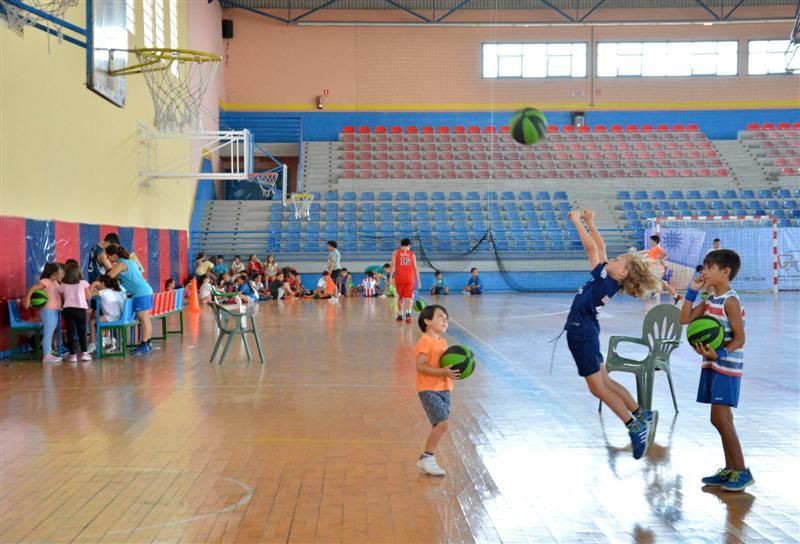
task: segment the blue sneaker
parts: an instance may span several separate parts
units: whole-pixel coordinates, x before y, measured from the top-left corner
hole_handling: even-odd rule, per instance
[[[147,343],[143,343],[133,351],[134,356],[135,355],[141,355],[150,353],[152,350],[151,344]]]
[[[639,459],[644,456],[648,448],[649,426],[645,419],[636,420],[634,429],[629,431],[630,436],[633,449],[633,455],[634,459]]]
[[[755,483],[755,481],[749,469],[741,470],[731,470],[725,482],[720,485],[722,490],[735,492],[742,491],[747,487]]]
[[[710,476],[704,477],[701,480],[704,485],[718,487],[722,485],[727,481],[732,469],[722,468],[717,471],[716,473]]]
[[[647,444],[648,448],[653,444],[656,432],[658,421],[659,415],[658,411],[649,410],[644,413],[644,420],[648,426],[648,431]]]

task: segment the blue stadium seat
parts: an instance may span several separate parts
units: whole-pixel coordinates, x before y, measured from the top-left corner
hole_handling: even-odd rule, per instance
[[[510,248],[510,243],[506,240],[495,240],[495,248],[499,251],[508,251]]]
[[[400,201],[406,201],[410,200],[410,196],[408,192],[402,191],[401,192],[397,192],[395,196],[395,200]]]
[[[680,200],[684,199],[683,191],[679,190],[671,190],[669,194],[669,199],[674,200]]]
[[[483,214],[480,212],[471,211],[473,212],[469,212],[468,217],[470,221],[479,221],[483,220]]]
[[[501,208],[505,211],[515,211],[517,210],[517,206],[516,202],[507,202],[503,203]]]
[[[468,191],[466,195],[466,200],[471,201],[473,201],[480,200],[480,196],[478,192],[474,191]]]
[[[378,232],[385,234],[389,233],[393,233],[395,229],[395,226],[393,222],[383,221],[382,223],[381,221],[379,228],[378,227]]]
[[[656,190],[651,193],[651,199],[659,200],[663,200],[667,198],[664,191],[662,190]]]
[[[707,208],[706,203],[701,200],[697,200],[699,201],[694,201],[692,204],[692,209],[695,210],[706,210]]]
[[[527,227],[530,229],[537,229],[542,228],[538,219],[530,219],[528,220],[527,221]]]
[[[619,209],[624,211],[628,210],[632,210],[635,208],[633,202],[629,201],[624,201],[620,203]]]
[[[642,201],[641,203],[640,201],[637,207],[640,211],[651,210],[653,209],[652,203],[649,201]]]
[[[726,207],[724,203],[720,200],[713,200],[710,205],[710,209],[716,211],[725,211]]]
[[[794,210],[798,209],[798,204],[796,200],[792,199],[788,200],[783,201],[783,208],[789,210]]]
[[[441,223],[442,222],[446,222],[447,220],[447,215],[445,211],[435,211],[433,214],[433,221]]]
[[[391,211],[393,210],[393,206],[391,203],[387,202],[381,202],[379,205],[378,209],[383,212],[386,211]]]
[[[548,201],[544,201],[539,204],[539,210],[544,211],[552,211],[553,209],[552,203]]]
[[[357,221],[352,221],[354,222],[349,222],[345,223],[343,227],[343,231],[349,235],[352,235],[358,231],[358,225]]]
[[[790,212],[790,216],[793,218],[800,218],[800,209],[792,209]]]
[[[410,212],[412,209],[411,203],[407,202],[401,202],[397,204],[396,209],[398,211]]]
[[[744,208],[742,202],[738,200],[734,200],[729,203],[729,208],[732,210],[743,210]]]
[[[493,191],[487,191],[483,193],[483,199],[486,200],[497,200],[498,198],[497,192]]]
[[[463,202],[452,202],[449,207],[450,211],[464,211],[465,209]]]
[[[683,200],[679,201],[675,202],[674,209],[680,211],[684,212],[689,210],[689,203]]]
[[[751,200],[746,203],[746,209],[751,211],[759,209],[761,207],[759,202],[755,200]]]
[[[740,192],[740,198],[743,199],[751,199],[755,198],[755,195],[753,190],[749,189],[741,189]]]
[[[530,191],[520,191],[518,199],[521,200],[531,200],[533,199],[532,194]],[[800,193],[796,196],[800,197]]]
[[[533,211],[536,209],[535,204],[531,201],[526,201],[521,204],[520,209],[524,211]]]
[[[705,196],[704,198],[708,200],[718,199],[720,198],[717,190],[708,190],[705,192]]]
[[[534,221],[538,219],[538,217],[536,211],[532,210],[526,210],[523,212],[523,216],[524,220],[529,221]]]
[[[268,232],[273,233],[279,233],[282,229],[281,223],[277,222],[270,222],[267,227]]]
[[[800,198],[800,189],[796,189],[794,193],[794,197],[796,198]]]
[[[700,210],[697,215],[701,217],[708,217],[712,216],[712,213],[708,210]]]
[[[338,212],[326,212],[325,217],[326,221],[330,220],[331,221],[339,221]],[[310,212],[308,220],[312,222],[317,222],[321,221],[321,214],[318,212]]]
[[[452,201],[455,200],[463,200],[462,192],[454,191],[448,193],[448,200]]]
[[[438,222],[434,225],[433,230],[433,232],[438,233],[449,233],[450,231],[450,226],[448,223],[444,222]]]
[[[428,221],[430,220],[430,216],[428,212],[426,211],[424,212],[416,212],[414,217],[416,221]]]
[[[363,212],[362,210],[361,217],[361,221],[364,222],[374,222],[376,219],[376,214],[373,212]]]
[[[564,191],[555,191],[553,195],[553,199],[556,200],[568,200],[568,196],[566,192]]]
[[[758,198],[761,199],[767,199],[772,198],[772,191],[769,189],[761,189],[758,194]]]
[[[468,231],[468,225],[465,219],[454,220],[451,228],[448,228],[448,231],[453,233],[464,232]]]
[[[337,202],[328,202],[325,204],[325,208],[324,208],[326,212],[338,212],[339,208],[339,206]]]
[[[770,209],[770,214],[779,219],[782,219],[786,217],[784,210],[780,209],[772,209],[771,211]]]
[[[769,209],[778,209],[782,207],[780,203],[776,200],[774,199],[770,199],[765,202],[765,207]]]
[[[358,217],[356,213],[352,212],[344,212],[342,216],[342,220],[349,223],[354,222],[358,220]]]
[[[652,219],[656,217],[656,215],[655,211],[644,211],[642,214],[642,218],[645,219]]]
[[[283,205],[280,203],[273,203],[270,208],[271,213],[281,213],[285,210],[283,210]]]
[[[355,201],[356,199],[356,193],[351,191],[349,191],[343,193],[342,198],[345,201]]]
[[[467,217],[466,213],[462,211],[455,211],[457,212],[452,212],[451,217],[452,220],[457,221],[466,221]]]
[[[431,200],[436,201],[441,201],[445,200],[445,196],[443,192],[439,191],[434,191],[431,196]]]
[[[626,210],[624,214],[624,218],[630,221],[637,219],[639,217],[637,212],[633,210]]]
[[[571,204],[568,202],[558,202],[556,206],[557,211],[567,212],[571,210]]]
[[[737,195],[736,191],[731,189],[726,189],[728,190],[723,191],[722,198],[725,199],[736,199]]]
[[[660,217],[674,217],[675,215],[675,213],[673,211],[669,210],[658,211]]]
[[[379,201],[390,201],[394,198],[392,198],[392,193],[387,191],[383,191],[379,193],[378,198]]]
[[[432,205],[432,210],[435,212],[444,212],[448,209],[447,208],[446,204],[442,202],[437,202]]]
[[[489,210],[488,216],[491,221],[493,222],[502,221],[503,219],[502,215],[500,210]]]
[[[339,200],[339,196],[338,192],[334,191],[328,191],[325,195],[325,200],[328,201],[337,201]]]
[[[290,222],[285,230],[285,232],[294,233],[299,233],[301,229],[301,227],[300,223],[296,222]]]
[[[425,192],[418,191],[414,193],[413,199],[416,201],[427,201],[428,199],[428,194]]]
[[[563,251],[567,249],[568,242],[566,242],[562,239],[554,239],[549,242],[552,250],[557,251]]]
[[[556,220],[556,214],[554,211],[550,210],[545,210],[547,211],[542,211],[541,215],[543,220],[550,221]]]
[[[428,211],[428,204],[425,202],[418,202],[414,204],[413,210],[419,212]]]
[[[312,203],[309,208],[310,212],[317,212],[321,211],[321,204],[317,202],[312,202]]]
[[[320,192],[311,192],[311,194],[313,198],[314,201],[318,202],[320,201],[322,197]]]
[[[411,221],[402,221],[402,219],[398,225],[398,229],[402,234],[407,235],[411,234],[415,230]]]
[[[342,205],[342,211],[347,212],[356,212],[358,211],[357,204],[353,202],[348,202]]]
[[[488,227],[487,227],[486,223],[481,220],[482,221],[473,221],[472,224],[472,231],[476,231],[482,233],[487,230]]]
[[[550,193],[547,191],[540,191],[536,193],[536,200],[550,200]]]
[[[378,214],[378,220],[384,222],[389,221],[393,221],[394,219],[394,213],[391,211],[380,211]]]
[[[518,213],[515,209],[514,211],[510,211],[506,213],[506,219],[511,220],[519,220],[520,218],[519,211]]]
[[[629,221],[629,227],[634,229],[639,230],[643,229],[644,227],[643,223],[639,220],[637,219],[633,219]]]
[[[486,209],[489,211],[498,211],[502,208],[499,202],[490,200],[490,201],[486,203]]]
[[[511,230],[515,230],[520,231],[524,230],[525,227],[524,227],[522,222],[518,220],[511,220],[510,222],[509,220],[508,228]]]
[[[660,200],[662,201],[657,202],[656,207],[657,210],[662,211],[667,211],[671,210],[671,206],[669,202],[665,200]]]
[[[697,190],[689,190],[686,195],[687,200],[701,200],[702,198],[701,193]]]
[[[364,212],[373,212],[375,211],[375,207],[374,203],[365,203],[361,205],[361,211]]]
[[[648,195],[647,191],[635,191],[633,195],[633,199],[640,200],[644,200],[648,199]]]
[[[402,211],[397,214],[397,220],[401,222],[408,222],[412,221],[412,215],[410,212],[406,211]]]
[[[618,191],[615,197],[619,200],[630,200],[631,196],[629,191]]]
[[[786,227],[790,227],[792,226],[791,219],[787,219],[783,218],[785,219],[780,219],[778,222],[778,227],[784,228]]]
[[[374,201],[375,199],[374,194],[375,193],[367,191],[369,192],[365,192],[361,193],[361,195],[360,199],[362,202],[365,201]]]
[[[511,191],[504,191],[503,193],[502,191],[501,199],[505,201],[514,201],[515,199],[515,194]]]
[[[469,211],[481,211],[482,209],[481,205],[479,201],[469,201],[466,208]]]
[[[777,190],[776,196],[777,198],[786,199],[791,198],[791,193],[789,189],[784,188]]]

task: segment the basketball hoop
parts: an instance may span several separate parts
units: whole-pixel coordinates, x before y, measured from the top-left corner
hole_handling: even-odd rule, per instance
[[[261,190],[262,194],[265,199],[269,199],[274,195],[279,175],[275,172],[261,172],[250,175],[249,180],[257,184]]]
[[[142,73],[149,88],[154,104],[155,115],[154,124],[161,132],[197,132],[201,131],[200,120],[200,110],[202,98],[222,58],[212,53],[183,49],[145,48],[147,49],[122,50],[126,53],[132,52],[136,55],[138,63],[119,69],[109,69],[110,76],[123,76]],[[118,50],[111,50],[109,57],[109,66],[114,66],[113,56]]]
[[[313,200],[313,195],[306,193],[295,193],[288,198],[294,207],[294,215],[295,219],[302,219],[300,218],[310,219],[310,207]]]
[[[5,12],[10,28],[22,35],[24,26],[29,25],[42,24],[49,28],[50,21],[45,20],[32,12],[21,8],[16,5],[4,0],[0,0]],[[78,5],[78,0],[26,0],[25,4],[40,11],[45,12],[59,19],[63,19],[68,8]],[[60,28],[56,26],[56,31]]]

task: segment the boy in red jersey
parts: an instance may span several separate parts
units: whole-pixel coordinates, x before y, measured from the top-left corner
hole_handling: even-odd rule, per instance
[[[391,266],[389,274],[389,283],[395,285],[397,292],[397,304],[398,312],[396,320],[402,322],[405,308],[405,318],[408,323],[412,322],[411,313],[411,308],[413,303],[415,287],[414,281],[416,278],[416,287],[421,286],[419,271],[414,253],[411,249],[411,244],[409,238],[405,238],[400,241],[401,247],[393,252],[391,262]]]

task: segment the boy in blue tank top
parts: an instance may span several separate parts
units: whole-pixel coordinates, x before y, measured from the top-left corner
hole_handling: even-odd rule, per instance
[[[702,478],[703,485],[718,487],[726,491],[740,491],[756,482],[746,466],[741,446],[734,424],[732,409],[738,406],[740,386],[743,369],[745,336],[745,313],[737,294],[729,284],[736,277],[741,264],[739,255],[732,250],[720,249],[709,252],[704,259],[703,272],[693,279],[685,296],[687,303],[681,309],[681,323],[686,324],[703,315],[715,318],[722,324],[724,331],[724,344],[718,349],[713,351],[708,345],[698,344],[692,347],[703,359],[697,398],[697,402],[711,404],[711,422],[720,434],[726,465],[713,475]],[[709,291],[709,296],[695,307],[692,303],[696,301],[701,290]]]
[[[657,423],[657,412],[643,410],[623,386],[609,377],[604,364],[599,341],[600,328],[597,318],[597,307],[605,306],[618,291],[640,298],[660,288],[660,280],[644,260],[633,254],[624,254],[609,260],[606,254],[605,243],[595,224],[595,213],[587,208],[582,215],[588,231],[581,222],[581,214],[574,210],[568,213],[570,220],[574,223],[592,268],[591,277],[578,291],[571,306],[565,326],[568,346],[577,366],[579,375],[584,378],[591,393],[609,407],[627,427],[633,448],[633,458],[638,459],[644,456],[654,437]]]

